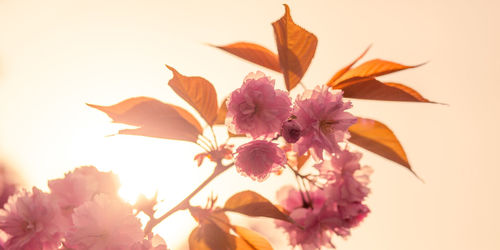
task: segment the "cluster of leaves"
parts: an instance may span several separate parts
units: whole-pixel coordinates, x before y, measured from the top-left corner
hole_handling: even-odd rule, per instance
[[[231,224],[224,213],[228,211],[240,213],[249,216],[262,216],[292,222],[286,212],[255,192],[245,191],[232,196],[222,208],[204,208],[188,206],[194,218],[200,223],[193,231],[189,237],[190,249],[272,249],[270,245],[263,237],[248,229]],[[105,113],[115,122],[135,126],[136,128],[120,130],[119,134],[145,136],[159,138],[189,141],[204,147],[208,153],[218,150],[218,146],[206,138],[200,122],[191,114],[183,108],[146,97],[135,97],[110,106],[88,105]],[[260,45],[246,42],[239,42],[216,47],[238,57],[283,74],[286,89],[290,91],[298,85],[306,72],[314,56],[318,40],[315,35],[294,23],[289,8],[286,4],[284,16],[272,23],[277,47],[277,54]],[[399,83],[378,81],[376,77],[407,69],[414,68],[421,65],[410,66],[379,59],[370,60],[355,66],[367,52],[368,47],[361,55],[348,65],[336,72],[326,84],[333,89],[343,90],[345,97],[358,99],[433,103],[411,88]],[[210,130],[215,125],[223,125],[227,111],[225,100],[220,107],[217,103],[217,94],[213,85],[206,79],[196,76],[184,76],[172,67],[167,65],[173,76],[168,85],[182,98],[197,111]],[[403,166],[413,172],[405,152],[395,135],[385,124],[375,120],[358,117],[357,123],[349,128],[350,142]],[[299,157],[298,168],[305,163],[308,155]],[[213,161],[220,163],[221,158]]]

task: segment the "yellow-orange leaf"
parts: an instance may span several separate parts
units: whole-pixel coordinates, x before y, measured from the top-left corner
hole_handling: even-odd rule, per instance
[[[259,216],[272,218],[286,221],[293,222],[293,221],[289,216],[285,214],[281,211],[268,200],[260,195],[252,191],[243,191],[236,194],[227,200],[224,206],[225,210],[236,212],[250,216]]]
[[[264,250],[271,250],[273,249],[271,245],[266,239],[256,232],[246,228],[238,226],[232,226],[233,231],[238,235],[239,235],[243,242],[241,242],[237,241],[237,250],[241,249]]]
[[[225,232],[216,225],[212,223],[204,223],[206,224],[201,224],[192,231],[189,237],[189,248],[192,250],[231,250],[236,249],[236,243],[235,236],[228,234],[230,233]]]
[[[223,50],[234,55],[254,63],[275,71],[281,72],[280,64],[277,55],[273,52],[266,48],[260,45],[252,43],[244,42],[235,43],[223,46],[213,46]]]
[[[385,125],[375,120],[357,117],[357,123],[351,126],[349,129],[351,136],[349,140],[350,142],[370,151],[381,156],[404,166],[413,172],[407,158],[405,151],[392,131]]]
[[[425,98],[413,89],[402,84],[397,83],[381,82],[373,78],[366,78],[356,81],[351,81],[339,84],[332,87],[334,89],[343,89],[343,97],[373,100],[394,101],[415,102],[423,102],[434,103]]]
[[[171,88],[181,97],[197,110],[201,116],[209,125],[213,124],[217,116],[218,107],[217,106],[217,96],[216,91],[212,84],[207,80],[199,76],[191,77],[185,76],[176,71],[173,67],[167,65],[165,66],[173,72],[173,78],[168,83]]]
[[[223,102],[219,108],[218,113],[217,111],[217,116],[215,121],[214,124],[220,125],[224,125],[227,113],[228,112],[226,102],[227,104],[227,98],[225,98]]]
[[[318,41],[315,35],[309,32],[293,22],[288,5],[284,4],[285,8],[285,13],[283,17],[272,23],[273,27],[277,46],[280,65],[283,73],[287,90],[293,89],[301,80],[308,68],[315,53]]]
[[[135,129],[127,129],[118,131],[121,134],[136,135],[168,139],[183,140],[196,142],[198,137],[202,132],[202,128],[196,119],[190,113],[183,109],[174,105],[164,103],[152,98],[144,97],[137,97],[125,100],[117,104],[109,106],[103,106],[88,104],[87,105],[97,109],[105,113],[116,123],[121,123],[139,127]]]
[[[379,59],[373,59],[362,64],[355,68],[349,70],[336,80],[332,83],[328,82],[329,86],[332,86],[350,81],[355,81],[359,80],[363,78],[369,78],[384,75],[403,70],[417,67],[423,65],[423,64],[412,66],[408,66],[393,62]]]
[[[353,65],[357,63],[368,51],[370,49],[371,45],[369,46],[368,46],[362,54],[351,63],[340,70],[336,72],[336,74],[328,81],[327,86],[333,86],[337,79],[338,79],[343,75],[349,70],[351,69]]]

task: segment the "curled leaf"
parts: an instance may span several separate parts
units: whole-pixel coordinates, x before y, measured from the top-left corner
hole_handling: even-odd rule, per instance
[[[243,242],[241,242],[237,241],[237,249],[242,249],[263,250],[271,250],[273,249],[271,245],[266,239],[256,232],[246,228],[238,226],[231,226],[232,230],[238,235],[239,235]]]
[[[277,219],[286,221],[293,222],[293,220],[270,202],[270,201],[258,194],[252,191],[246,190],[248,191],[243,191],[234,195],[225,202],[224,209],[230,211],[236,212],[250,216],[259,216]]]
[[[425,98],[413,89],[402,84],[397,83],[381,82],[373,78],[366,78],[356,81],[351,81],[339,84],[332,87],[334,89],[342,89],[344,97],[361,99],[374,100],[393,101],[416,102],[420,102],[435,103]]]
[[[357,63],[368,51],[371,47],[371,46],[372,45],[368,46],[362,54],[351,63],[340,70],[336,72],[336,74],[330,79],[326,85],[328,86],[332,86],[335,84],[336,80],[343,76],[345,73],[351,69],[353,65]]]
[[[370,78],[378,76],[384,75],[403,70],[418,67],[424,64],[421,64],[412,66],[408,66],[393,62],[380,59],[373,59],[362,64],[355,68],[351,69],[346,72],[340,77],[333,82],[329,82],[327,86],[333,86],[342,83],[359,80],[363,78]]]
[[[252,43],[246,42],[239,42],[231,44],[222,46],[213,46],[239,57],[272,70],[279,72],[281,72],[280,64],[278,59],[278,55],[266,48],[260,45]]]
[[[349,129],[351,136],[349,140],[350,142],[403,166],[414,173],[410,165],[405,152],[399,141],[391,130],[385,125],[375,120],[358,117],[357,123],[351,126]]]
[[[280,65],[283,73],[287,90],[292,90],[300,81],[306,72],[311,62],[316,50],[318,40],[315,35],[309,32],[293,22],[288,5],[284,4],[285,8],[285,13],[283,17],[272,23],[274,31],[277,46]]]
[[[216,224],[212,223],[205,223],[201,224],[192,231],[189,237],[189,248],[192,250],[231,250],[236,249],[236,243],[235,236],[231,235],[219,228]]]
[[[176,71],[173,67],[166,65],[166,67],[172,71],[173,77],[168,84],[176,93],[198,111],[201,116],[209,125],[213,124],[217,116],[218,107],[217,106],[217,95],[214,86],[207,80],[201,77],[196,76],[192,77],[185,76]]]
[[[218,113],[217,111],[217,116],[215,121],[214,124],[219,125],[224,125],[225,123],[226,116],[228,111],[227,108],[227,98],[225,98],[223,102],[219,108]]]
[[[102,106],[91,104],[86,104],[105,113],[116,123],[121,123],[139,127],[134,129],[128,129],[120,130],[118,134],[123,134],[145,136],[166,139],[184,140],[194,142],[196,142],[198,137],[202,132],[202,128],[196,119],[187,111],[177,106],[164,103],[152,98],[144,97],[135,97],[123,101],[117,104],[109,106]]]

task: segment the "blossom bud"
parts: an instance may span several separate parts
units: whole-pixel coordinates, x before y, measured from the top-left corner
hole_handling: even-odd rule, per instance
[[[294,120],[288,120],[283,123],[281,130],[281,134],[286,141],[286,142],[290,143],[294,143],[298,141],[299,140],[301,136],[302,128],[299,123]]]

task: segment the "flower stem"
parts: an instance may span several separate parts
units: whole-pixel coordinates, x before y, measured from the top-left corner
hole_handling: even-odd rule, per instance
[[[192,197],[193,197],[199,192],[208,184],[219,175],[234,165],[234,162],[230,164],[225,166],[219,161],[212,174],[204,181],[183,200],[178,204],[174,207],[161,216],[157,218],[151,217],[144,230],[145,235],[147,235],[151,232],[153,228],[169,216],[174,213],[180,210],[183,210],[188,208],[190,204],[189,203]]]

